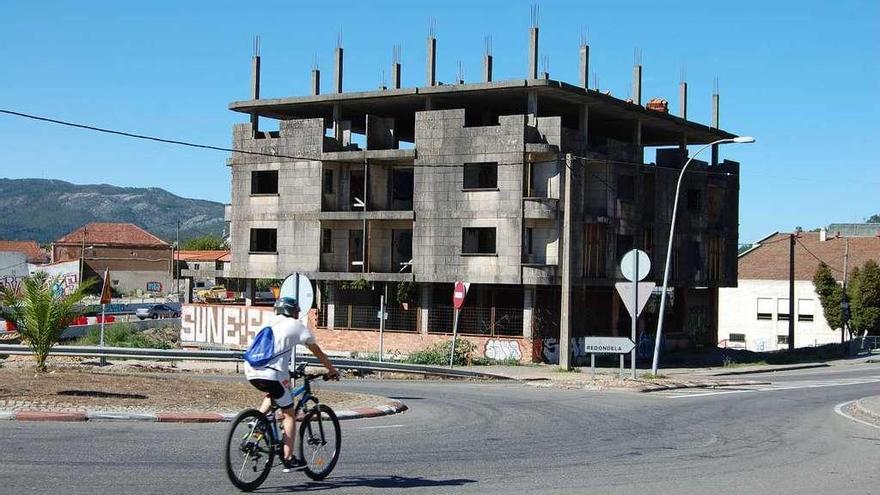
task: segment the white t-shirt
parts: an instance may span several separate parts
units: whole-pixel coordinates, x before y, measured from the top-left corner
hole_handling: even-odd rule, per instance
[[[289,366],[294,356],[296,344],[315,344],[315,339],[311,332],[301,321],[281,315],[276,315],[270,322],[273,331],[274,341],[274,353],[279,355],[265,366],[258,368],[253,368],[245,360],[245,374],[247,379],[262,379],[280,381],[290,380]],[[281,354],[284,350],[289,352]]]

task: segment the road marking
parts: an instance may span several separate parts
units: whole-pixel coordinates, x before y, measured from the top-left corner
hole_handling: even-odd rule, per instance
[[[848,419],[862,424],[868,426],[878,429],[880,429],[880,426],[861,420],[850,415],[842,411],[844,408],[852,404],[857,401],[853,400],[855,401],[850,401],[839,404],[834,407],[834,411],[838,414]]]
[[[395,424],[393,425],[380,425],[364,427],[356,428],[360,430],[374,429],[395,428],[404,427],[404,425],[400,424]]]
[[[853,385],[859,385],[880,382],[880,375],[861,378],[846,378],[830,380],[780,382],[776,384],[764,385],[756,385],[739,388],[732,390],[722,390],[714,389],[710,391],[706,391],[706,389],[683,389],[653,392],[652,395],[659,395],[665,398],[674,399],[743,393],[758,392],[769,392],[830,387]]]

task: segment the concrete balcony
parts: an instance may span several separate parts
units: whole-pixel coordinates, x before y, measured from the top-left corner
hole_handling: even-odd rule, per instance
[[[556,264],[530,264],[522,263],[522,283],[526,285],[553,285],[559,283],[558,268]]]
[[[412,163],[417,156],[416,149],[381,149],[377,150],[336,151],[322,153],[322,161],[363,163],[364,161],[375,162],[406,163]]]
[[[523,216],[525,219],[544,220],[556,220],[558,215],[558,199],[553,198],[527,197],[523,199]]]
[[[356,220],[407,220],[412,221],[414,218],[414,213],[412,210],[408,211],[396,211],[392,210],[372,211],[356,211],[323,211],[318,214],[320,220],[325,221],[330,221],[335,220],[339,221]]]

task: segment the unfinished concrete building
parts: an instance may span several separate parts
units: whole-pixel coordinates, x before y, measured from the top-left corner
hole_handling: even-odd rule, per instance
[[[402,88],[398,50],[391,68],[391,86],[372,91],[343,91],[343,48],[337,46],[331,93],[321,94],[320,71],[313,69],[311,95],[269,99],[259,96],[260,56],[254,55],[252,99],[232,103],[229,109],[250,115],[250,121],[233,127],[234,153],[228,163],[232,171],[232,202],[227,211],[232,243],[231,276],[246,279],[279,279],[298,271],[319,282],[319,327],[337,331],[378,329],[379,295],[388,294],[387,331],[423,337],[448,334],[452,325],[451,291],[456,279],[473,283],[459,321],[461,334],[516,341],[525,359],[554,360],[554,340],[559,338],[562,271],[571,270],[572,335],[629,335],[629,317],[612,285],[621,279],[618,263],[624,253],[636,246],[650,253],[653,267],[648,278],[661,282],[675,183],[689,146],[735,136],[718,128],[716,95],[711,127],[687,120],[687,86],[681,83],[680,116],[671,115],[663,105],[642,106],[641,65],[634,67],[632,102],[588,87],[589,46],[580,46],[580,84],[574,85],[538,73],[538,27],[531,27],[527,74],[521,79],[498,81],[492,79],[492,55],[485,53],[482,82],[440,83],[436,73],[436,37],[428,37],[425,86]],[[715,344],[718,288],[736,285],[739,164],[719,159],[716,149],[710,162],[693,163],[683,186],[674,248],[667,342],[672,345]],[[644,334],[654,332],[658,305],[650,303],[641,325]],[[656,148],[654,161],[645,164],[645,148]],[[567,227],[571,250],[563,249]],[[277,127],[269,131],[267,121],[277,121]]]

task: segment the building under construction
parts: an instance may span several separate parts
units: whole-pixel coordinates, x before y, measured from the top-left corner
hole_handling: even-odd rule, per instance
[[[375,349],[380,295],[389,302],[386,329],[395,340],[385,348],[406,352],[451,332],[453,282],[460,280],[472,283],[460,317],[459,332],[482,344],[497,339],[519,348],[523,359],[553,359],[562,319],[570,317],[571,335],[629,335],[630,318],[613,286],[622,279],[618,265],[623,254],[636,246],[649,253],[653,265],[648,279],[661,283],[676,181],[689,146],[736,136],[718,128],[718,92],[713,97],[712,126],[687,120],[687,84],[681,82],[679,115],[669,113],[664,100],[643,105],[640,62],[634,65],[631,99],[623,100],[588,86],[589,45],[580,45],[578,85],[555,80],[539,68],[539,28],[533,23],[524,78],[498,81],[493,78],[493,61],[488,42],[481,81],[440,83],[436,73],[437,39],[431,32],[427,40],[425,86],[402,88],[399,50],[394,50],[389,85],[373,91],[345,92],[343,83],[344,51],[340,45],[335,50],[332,92],[321,94],[321,71],[313,69],[310,95],[268,99],[260,97],[260,56],[254,55],[251,100],[232,102],[230,109],[250,116],[250,122],[233,126],[234,153],[228,162],[232,170],[232,202],[225,213],[230,224],[232,260],[230,276],[248,280],[281,278],[298,271],[318,282],[318,321],[324,340],[340,350]],[[682,187],[674,244],[666,333],[667,345],[715,344],[718,288],[736,286],[739,164],[719,158],[715,148],[709,162],[693,162]],[[659,304],[651,302],[640,325],[643,334],[653,333]],[[565,277],[572,287],[568,312],[559,311]],[[654,148],[655,156],[645,157],[645,148]]]

